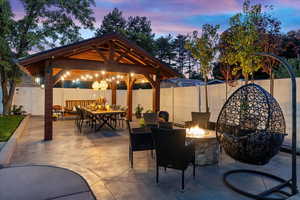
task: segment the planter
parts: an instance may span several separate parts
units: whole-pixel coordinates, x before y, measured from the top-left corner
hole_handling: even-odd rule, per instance
[[[10,160],[14,152],[17,145],[18,141],[23,133],[29,122],[31,115],[27,115],[22,121],[19,125],[18,127],[11,136],[10,138],[4,145],[0,151],[0,168],[6,166],[10,164]]]
[[[142,118],[142,114],[140,113],[135,113],[136,118],[138,119]]]

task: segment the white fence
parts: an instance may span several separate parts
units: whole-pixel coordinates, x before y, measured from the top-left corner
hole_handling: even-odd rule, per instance
[[[203,86],[199,86],[195,87],[161,88],[161,110],[167,110],[170,114],[170,119],[175,122],[180,123],[190,120],[192,111],[205,111],[205,95]],[[13,103],[17,105],[23,105],[26,111],[34,115],[44,115],[44,90],[36,87],[19,87],[16,92]],[[64,105],[66,100],[96,99],[100,96],[105,96],[110,103],[111,100],[111,91],[95,91],[91,89],[70,89],[54,88],[54,104]],[[288,134],[290,132],[291,122],[291,87],[289,79],[275,79],[274,95],[283,110],[286,122]],[[209,102],[209,107],[212,114],[210,120],[215,122],[221,108],[225,101],[225,84],[218,84],[216,85],[210,85],[208,90]],[[152,108],[152,89],[140,89],[133,91],[133,110],[139,103],[143,106],[145,111]],[[126,90],[117,90],[117,104],[126,106]],[[299,124],[300,110],[300,84],[297,85],[297,108],[298,124]],[[263,87],[268,91],[269,89],[269,80],[264,80],[255,82]],[[229,87],[229,92],[228,96],[240,86],[243,84],[239,82],[236,87]],[[300,133],[300,124],[298,126],[298,133]],[[299,84],[300,79],[298,77],[297,81]],[[300,145],[300,137],[299,135],[298,140]]]

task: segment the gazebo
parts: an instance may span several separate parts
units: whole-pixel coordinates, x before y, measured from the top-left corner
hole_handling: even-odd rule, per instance
[[[129,41],[119,34],[110,34],[99,37],[96,37],[60,47],[41,52],[19,60],[19,64],[33,77],[40,77],[44,78],[45,97],[44,122],[45,120],[44,131],[44,140],[51,140],[53,133],[52,111],[53,101],[53,87],[59,80],[73,80],[83,74],[101,72],[107,77],[122,77],[126,84],[127,88],[127,105],[128,109],[127,118],[132,121],[132,90],[134,83],[141,81],[147,81],[151,84],[153,92],[153,111],[156,112],[160,110],[160,81],[164,79],[179,77],[180,75],[169,67],[152,56],[147,52],[133,42]],[[116,92],[117,88],[116,81],[110,81],[112,94],[111,104],[116,104]],[[67,72],[70,76],[64,76]]]

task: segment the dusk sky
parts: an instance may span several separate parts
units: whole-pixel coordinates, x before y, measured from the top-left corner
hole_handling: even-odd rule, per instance
[[[104,16],[115,7],[123,11],[123,15],[126,17],[131,16],[146,16],[151,20],[153,32],[157,35],[166,34],[176,34],[181,33],[183,34],[191,32],[194,30],[200,30],[201,25],[206,23],[215,24],[221,24],[221,30],[228,28],[228,22],[230,17],[241,10],[243,0],[96,0],[96,7],[93,8],[95,13],[96,21],[95,27],[99,27]],[[277,17],[282,23],[282,31],[286,32],[293,29],[300,29],[300,0],[254,0],[253,3],[259,2],[263,4],[273,5],[274,9],[272,12],[273,16]],[[12,7],[16,17],[21,17],[23,12],[22,5],[18,0],[11,0]],[[94,32],[90,30],[82,30],[83,38],[94,37]]]

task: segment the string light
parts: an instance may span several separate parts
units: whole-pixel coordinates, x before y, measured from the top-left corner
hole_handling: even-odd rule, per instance
[[[99,76],[96,72],[95,77],[97,78]]]
[[[37,84],[40,84],[41,80],[38,76],[37,78],[36,76],[35,81]]]
[[[102,75],[106,74],[106,73],[103,69],[101,72]]]

